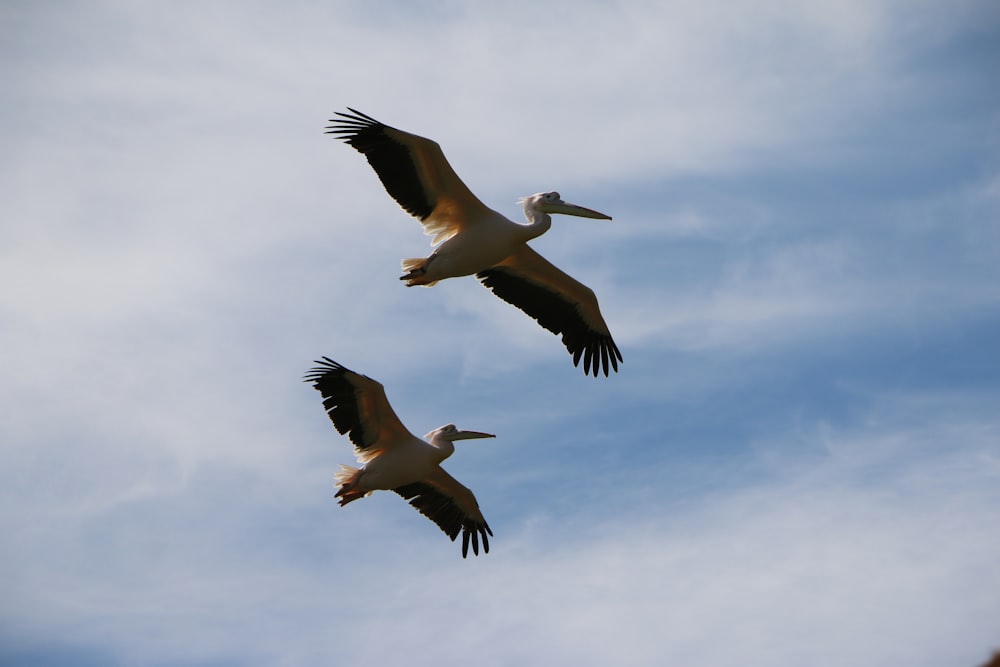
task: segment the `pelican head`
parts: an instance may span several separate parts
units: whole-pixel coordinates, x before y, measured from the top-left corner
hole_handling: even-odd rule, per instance
[[[437,429],[425,435],[426,440],[432,441],[436,438],[440,438],[449,442],[453,442],[458,440],[471,439],[494,438],[496,435],[482,432],[461,430],[457,428],[454,424],[448,424]]]
[[[589,218],[612,220],[611,216],[580,206],[563,201],[558,192],[549,192],[532,195],[521,200],[526,211],[532,210],[548,214],[556,213]]]

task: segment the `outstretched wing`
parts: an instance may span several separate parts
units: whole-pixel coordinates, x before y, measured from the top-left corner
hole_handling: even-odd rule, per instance
[[[474,555],[479,555],[479,540],[482,539],[484,554],[489,552],[488,536],[494,535],[481,512],[473,493],[442,469],[438,467],[433,474],[421,481],[398,487],[392,490],[405,499],[422,514],[434,522],[454,541],[460,532],[463,536],[462,551],[463,559],[467,556],[470,540]]]
[[[364,463],[394,442],[414,437],[403,425],[387,400],[383,385],[368,377],[354,372],[324,356],[304,377],[304,381],[309,382],[322,394],[324,407],[338,432],[346,434],[355,446],[359,460]]]
[[[622,357],[601,314],[596,296],[593,291],[553,265],[527,245],[522,244],[500,264],[476,274],[482,283],[502,299],[522,310],[537,321],[544,328],[562,337],[562,341],[572,355],[575,366],[583,358],[585,375],[591,372],[596,377],[601,369],[606,377],[612,368],[617,372]]]
[[[403,209],[420,220],[435,245],[449,238],[475,219],[492,213],[469,189],[456,174],[436,142],[386,125],[356,110],[349,108],[350,113],[334,112],[338,117],[330,120],[327,133],[335,135],[365,155],[387,191]]]

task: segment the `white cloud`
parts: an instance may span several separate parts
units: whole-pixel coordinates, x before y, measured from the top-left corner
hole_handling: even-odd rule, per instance
[[[216,504],[200,507],[195,500],[222,470],[149,504],[137,499],[113,515],[112,524],[53,516],[23,536],[29,544],[60,544],[19,565],[24,579],[6,584],[29,631],[43,620],[69,643],[99,640],[129,663],[227,660],[312,664],[334,653],[345,660],[396,661],[407,655],[414,664],[434,664],[474,653],[487,666],[523,659],[590,664],[685,661],[691,664],[730,664],[750,658],[774,665],[811,664],[970,664],[990,646],[1000,543],[988,528],[997,518],[998,422],[956,408],[970,403],[945,397],[904,397],[879,404],[877,425],[793,434],[760,444],[761,459],[742,461],[702,494],[633,504],[627,469],[585,482],[614,507],[597,520],[583,513],[533,522],[529,517],[498,522],[491,555],[465,562],[397,498],[377,496],[347,510],[279,492],[284,508],[267,510],[275,483],[251,474],[238,500],[215,493]],[[272,521],[289,521],[294,541],[267,542]],[[695,471],[662,469],[661,494]],[[399,537],[418,543],[401,555]],[[83,564],[92,575],[82,580],[72,568]],[[113,566],[93,559],[114,554]],[[46,580],[44,596],[33,588]],[[177,539],[182,525],[191,533]]]
[[[519,662],[736,664],[973,664],[990,650],[998,543],[982,526],[996,522],[997,425],[988,408],[994,371],[983,363],[939,379],[951,392],[887,404],[868,377],[823,378],[801,392],[820,402],[831,381],[846,382],[869,422],[841,406],[783,405],[796,390],[763,371],[777,350],[902,331],[934,353],[936,323],[971,329],[995,307],[995,182],[985,176],[923,194],[918,187],[844,195],[866,217],[830,228],[829,198],[807,204],[822,220],[797,218],[811,192],[833,191],[825,176],[869,168],[855,139],[905,119],[885,114],[927,94],[911,56],[985,10],[906,3],[750,3],[434,6],[294,3],[276,12],[264,5],[4,7],[0,180],[0,365],[0,535],[0,645],[27,651],[94,650],[129,664],[390,662]],[[627,360],[619,376],[594,382],[572,367],[558,340],[470,280],[422,290],[401,287],[398,259],[428,252],[427,239],[384,193],[362,157],[322,134],[325,118],[348,103],[403,128],[436,137],[470,185],[490,204],[515,217],[515,197],[548,188],[616,216],[610,225],[565,222],[535,244],[540,251],[596,290]],[[323,353],[384,381],[399,414],[418,433],[448,421],[498,432],[496,444],[460,450],[447,467],[476,491],[497,533],[490,556],[464,562],[436,529],[390,493],[341,509],[330,500],[332,471],[351,454],[299,377]],[[798,173],[813,189],[797,198],[755,185],[773,170]],[[767,410],[746,427],[733,403],[752,399]]]

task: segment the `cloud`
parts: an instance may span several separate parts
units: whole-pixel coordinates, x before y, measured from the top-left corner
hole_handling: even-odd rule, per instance
[[[495,521],[498,535],[490,558],[466,563],[408,507],[388,495],[365,500],[364,518],[323,501],[286,495],[255,474],[216,468],[156,503],[136,499],[111,514],[115,531],[105,534],[102,522],[59,519],[45,530],[72,551],[53,549],[20,566],[25,579],[8,587],[22,603],[19,619],[45,618],[72,644],[98,640],[130,664],[229,661],[307,664],[335,654],[346,660],[397,660],[406,655],[420,665],[478,652],[486,665],[530,657],[559,662],[645,664],[652,660],[686,660],[701,664],[729,663],[750,655],[773,664],[879,664],[900,660],[926,665],[973,660],[990,637],[999,543],[985,527],[995,523],[1000,454],[995,445],[999,423],[955,408],[967,402],[941,397],[902,396],[882,405],[877,424],[787,434],[758,444],[758,454],[717,471],[663,468],[636,472],[660,478],[661,486],[619,486],[634,479],[631,466],[587,480],[581,509],[558,519],[539,505],[539,516]],[[234,475],[244,491],[238,500],[205,490]],[[671,494],[672,483],[690,484],[692,473],[715,482],[697,493]],[[391,531],[417,543],[403,559],[380,531]],[[18,595],[41,575],[48,595]],[[658,488],[660,500],[633,502]],[[504,484],[494,481],[490,493],[503,494]],[[266,508],[277,490],[281,503]],[[442,632],[449,641],[427,643]],[[602,497],[612,507],[599,512]]]
[[[7,7],[3,10],[0,193],[0,322],[3,326],[0,441],[0,661],[108,664],[317,664],[331,661],[485,662],[859,664],[977,664],[994,646],[997,541],[985,527],[996,523],[996,363],[992,363],[997,289],[995,145],[983,139],[995,118],[986,40],[966,42],[995,24],[995,12],[974,1],[941,9],[928,3],[723,3],[383,6],[292,3],[277,13],[265,5]],[[400,258],[429,252],[427,236],[391,202],[361,156],[321,134],[326,117],[349,104],[397,126],[437,138],[464,179],[492,206],[517,218],[516,196],[549,188],[615,216],[614,222],[561,221],[534,247],[595,290],[626,359],[620,375],[594,382],[573,368],[556,338],[470,280],[408,290],[397,281]],[[341,509],[331,501],[333,470],[351,456],[300,375],[324,353],[382,381],[403,421],[419,434],[449,421],[499,434],[496,442],[461,448],[445,467],[475,491],[497,535],[490,556],[464,561],[437,529],[390,493]]]

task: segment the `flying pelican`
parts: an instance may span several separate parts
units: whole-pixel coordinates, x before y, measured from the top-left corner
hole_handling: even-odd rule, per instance
[[[480,510],[474,494],[438,465],[455,451],[454,441],[466,439],[493,438],[493,434],[459,430],[451,423],[425,434],[426,442],[410,433],[396,415],[386,397],[383,385],[369,377],[355,373],[325,356],[303,378],[323,395],[323,405],[335,427],[341,434],[347,434],[354,446],[361,469],[342,464],[334,479],[341,485],[335,496],[341,506],[371,494],[375,490],[393,490],[440,527],[453,542],[461,530],[463,535],[462,556],[467,557],[470,540],[474,554],[478,556],[481,537],[485,554],[489,551],[488,536],[493,534]]]
[[[548,330],[561,337],[577,366],[582,356],[585,374],[618,370],[621,355],[602,316],[594,292],[547,261],[526,243],[550,230],[552,213],[611,220],[611,216],[563,201],[557,192],[538,193],[520,200],[529,225],[517,224],[485,206],[465,185],[451,167],[437,142],[393,128],[349,107],[350,113],[337,112],[326,133],[335,135],[365,155],[387,191],[405,211],[418,218],[436,248],[428,258],[402,259],[405,284],[432,286],[439,280],[473,274],[499,297],[523,311]]]

